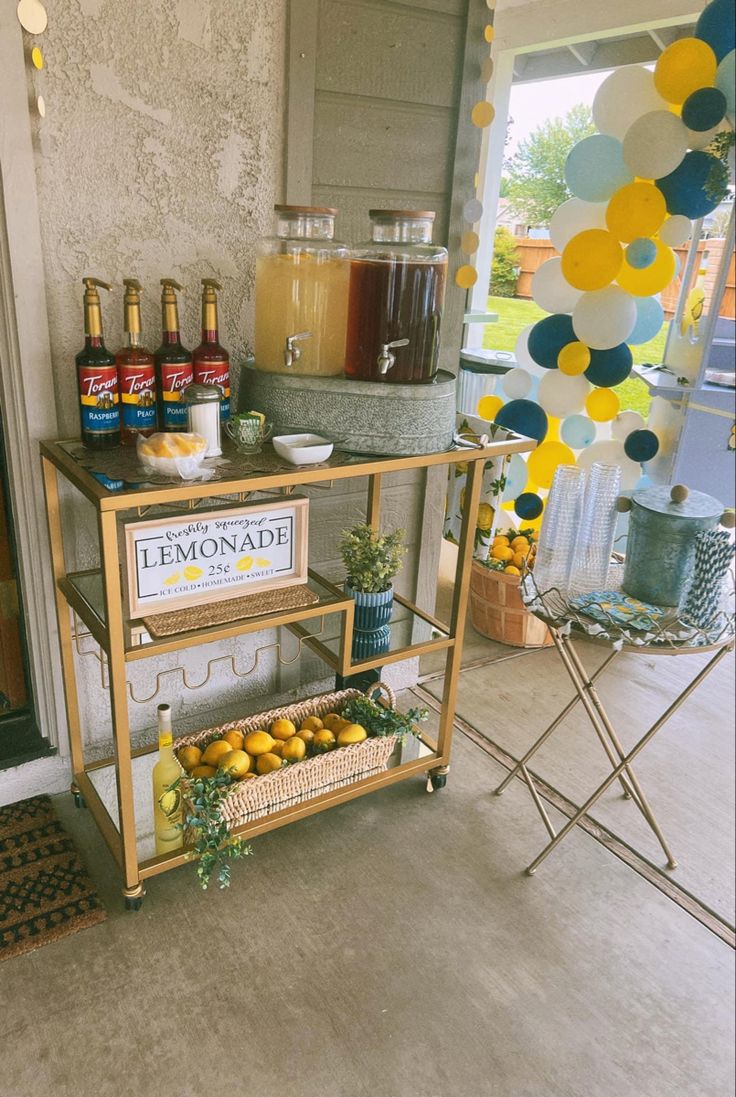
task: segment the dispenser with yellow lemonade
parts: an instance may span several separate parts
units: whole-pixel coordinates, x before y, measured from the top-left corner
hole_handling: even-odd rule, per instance
[[[336,376],[344,372],[349,276],[348,248],[334,239],[335,208],[276,205],[276,235],[262,239],[257,248],[256,281],[255,366],[263,372],[313,376]]]
[[[156,854],[158,855],[178,849],[183,845],[183,816],[182,795],[179,787],[173,788],[169,787],[181,777],[181,769],[174,755],[171,713],[170,704],[160,704],[158,710],[159,758],[153,769],[152,777],[153,785],[153,807]]]

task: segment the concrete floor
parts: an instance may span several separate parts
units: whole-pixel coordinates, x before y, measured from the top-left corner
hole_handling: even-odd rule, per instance
[[[522,869],[545,842],[541,822],[524,787],[515,781],[501,800],[490,793],[506,771],[464,735],[457,734],[448,789],[428,796],[419,778],[259,838],[247,863],[235,865],[230,892],[200,892],[191,866],[153,880],[141,913],[123,913],[119,878],[88,814],[61,797],[57,807],[89,866],[110,914],[107,923],[0,966],[0,1013],[4,1020],[0,1094],[6,1097],[246,1097],[726,1097],[733,1092],[734,953],[727,944],[590,836],[577,830],[531,880]],[[726,915],[730,899],[732,818],[720,802],[731,750],[722,727],[732,704],[726,670],[673,724],[668,747],[638,767],[690,884]],[[528,654],[462,672],[459,714],[518,752],[557,707],[559,689],[552,652]],[[574,797],[601,767],[581,728],[553,741],[538,770]],[[648,697],[646,659],[612,670],[609,688],[626,714],[645,720],[647,704],[661,708],[661,696]],[[655,862],[657,850],[634,808],[613,795],[600,814]],[[475,636],[470,658],[507,657],[510,652]]]

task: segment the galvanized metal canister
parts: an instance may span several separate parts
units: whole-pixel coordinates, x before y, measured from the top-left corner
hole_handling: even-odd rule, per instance
[[[623,586],[624,591],[633,597],[661,606],[678,606],[692,578],[696,534],[716,528],[724,508],[718,500],[702,492],[690,491],[679,485],[674,487],[662,486],[635,492],[632,497]]]

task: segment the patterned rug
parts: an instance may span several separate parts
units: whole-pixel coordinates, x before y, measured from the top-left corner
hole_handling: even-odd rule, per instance
[[[48,796],[43,794],[0,809],[0,960],[16,956],[105,920],[106,913],[70,839],[55,816]]]

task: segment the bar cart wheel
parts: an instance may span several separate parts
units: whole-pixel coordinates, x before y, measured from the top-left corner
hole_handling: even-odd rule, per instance
[[[123,893],[125,909],[127,911],[137,912],[141,909],[145,895],[145,889],[142,884],[132,888],[123,888]]]
[[[78,809],[86,808],[86,802],[78,787],[73,783],[70,788],[70,791],[74,799],[75,807]]]
[[[427,786],[427,792],[431,792],[443,789],[447,783],[447,778],[449,771],[449,766],[443,766],[429,772]]]

